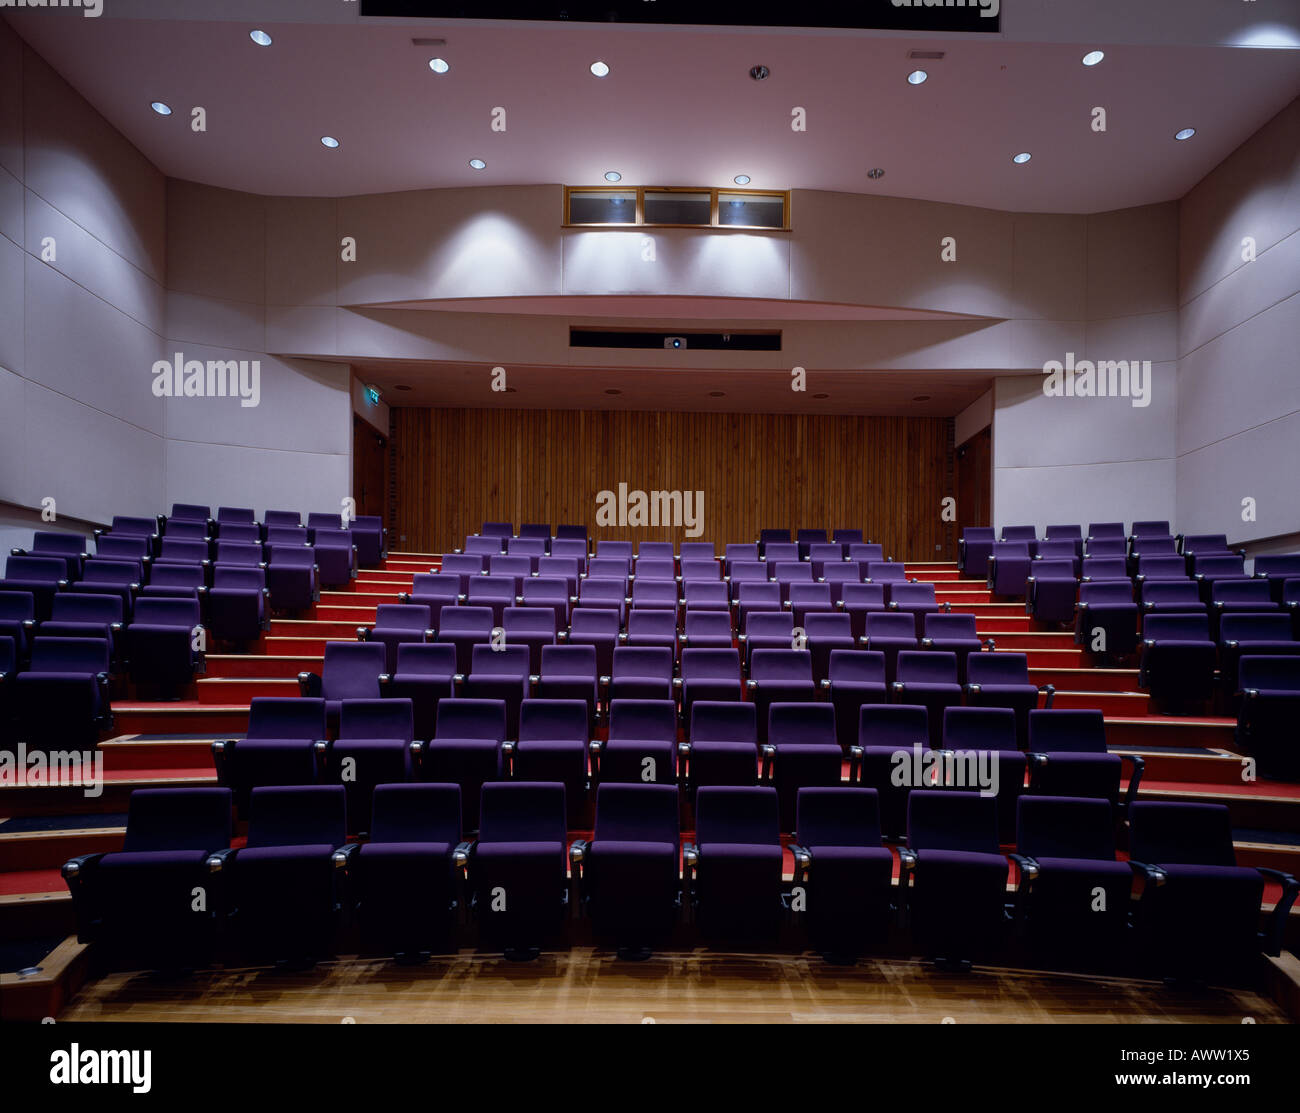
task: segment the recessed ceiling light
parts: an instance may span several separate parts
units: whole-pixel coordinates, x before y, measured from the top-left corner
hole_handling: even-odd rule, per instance
[[[926,71],[918,69],[913,71],[907,75],[907,80],[910,85],[919,85],[927,81],[928,75]]]
[[[621,389],[615,388],[606,388],[604,392],[608,395],[619,395],[622,393]]]
[[[733,180],[735,184],[743,186],[749,184],[751,180],[750,176],[746,174],[741,174],[736,176]]]
[[[151,109],[161,116],[168,116],[172,113],[172,109],[168,105],[163,102],[155,101],[151,103]]]
[[[611,170],[604,173],[605,180],[612,182],[619,182],[622,176],[620,172]]]
[[[719,390],[716,390],[708,392],[710,397],[725,397],[725,392]]]
[[[413,388],[409,385],[403,384],[395,384],[393,389],[397,391],[402,391],[404,392],[409,391]]]
[[[921,395],[914,396],[912,400],[916,402],[925,402],[931,400],[932,396],[923,394]]]
[[[595,61],[590,66],[590,72],[598,78],[602,78],[608,75],[610,71],[610,67],[604,61]]]
[[[1029,162],[1032,156],[1027,152],[1023,152],[1013,156],[1013,162],[1017,164],[1023,164]]]
[[[872,180],[877,180],[884,176],[885,172],[883,168],[877,168],[879,167],[868,170],[867,177]]]
[[[336,138],[327,135],[321,137],[320,142],[326,147],[332,149],[339,147],[339,142]]]
[[[766,79],[770,74],[770,69],[765,65],[760,64],[752,67],[749,71],[749,76],[756,81],[761,81]]]
[[[1082,59],[1082,64],[1089,67],[1094,66],[1101,62],[1105,56],[1104,52],[1099,50],[1093,50],[1084,55]]]
[[[823,393],[815,393],[811,396],[815,399],[824,400],[830,397],[829,393],[821,392]]]
[[[439,57],[435,57],[429,61],[429,67],[434,73],[441,74],[447,73],[449,69],[449,65],[447,61]]]
[[[272,44],[272,39],[270,35],[264,31],[259,29],[255,29],[249,32],[252,41],[259,46],[268,46]]]
[[[469,160],[469,165],[476,170],[482,170],[486,168],[486,164],[484,160],[477,158]]]
[[[1188,139],[1194,136],[1196,132],[1194,128],[1184,128],[1177,132],[1174,137],[1175,139],[1180,141]]]

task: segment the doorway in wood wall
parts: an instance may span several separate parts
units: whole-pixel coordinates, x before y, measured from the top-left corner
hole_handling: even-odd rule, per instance
[[[991,427],[986,427],[956,448],[955,463],[957,475],[957,522],[960,530],[966,526],[991,526]]]
[[[359,516],[379,516],[386,519],[387,463],[388,439],[361,417],[354,415],[353,444],[353,476],[352,489]]]

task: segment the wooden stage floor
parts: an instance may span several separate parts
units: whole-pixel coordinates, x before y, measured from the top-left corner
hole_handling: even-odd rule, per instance
[[[814,954],[723,954],[707,951],[656,954],[644,962],[622,961],[609,951],[580,946],[569,951],[547,952],[531,964],[466,950],[455,956],[436,956],[422,966],[401,966],[383,959],[341,959],[296,974],[265,968],[205,972],[191,978],[164,979],[146,974],[110,973],[87,982],[57,1020],[68,1021],[323,1023],[556,1023],[937,1023],[949,1018],[955,1023],[1242,1023],[1247,1016],[1257,1023],[1288,1023],[1288,1018],[1272,1000],[1249,990],[1226,988],[1176,988],[1156,982],[978,967],[971,973],[944,972],[919,961],[871,958],[851,968],[829,966]]]

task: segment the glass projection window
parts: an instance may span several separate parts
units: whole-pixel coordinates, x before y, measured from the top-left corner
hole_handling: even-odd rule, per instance
[[[718,191],[718,224],[722,226],[732,225],[779,229],[784,227],[784,197],[760,194],[726,191]]]
[[[608,190],[573,192],[569,193],[569,223],[574,224],[635,224],[637,219],[636,210],[636,190]]]
[[[709,226],[712,222],[712,197],[710,191],[675,191],[646,189],[644,193],[644,219],[646,224],[665,224]]]

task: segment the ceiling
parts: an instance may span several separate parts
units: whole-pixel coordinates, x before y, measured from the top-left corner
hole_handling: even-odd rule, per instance
[[[431,188],[539,183],[600,184],[607,169],[621,172],[624,184],[722,186],[744,172],[756,188],[802,188],[900,196],[1017,211],[1095,212],[1178,198],[1300,91],[1300,6],[1293,0],[1145,0],[1138,15],[1131,3],[1027,0],[1003,6],[1003,34],[966,36],[807,30],[461,21],[360,20],[357,4],[274,0],[109,0],[100,18],[86,19],[78,9],[5,9],[17,31],[167,175],[260,194],[336,196]],[[913,48],[946,51],[942,61],[911,62]],[[1092,68],[1079,64],[1084,51],[1100,47],[1107,58]],[[930,73],[924,85],[910,86],[904,76],[920,64]],[[271,33],[273,45],[259,48],[248,36],[254,26]],[[206,109],[207,131],[190,130],[193,106]],[[1090,130],[1095,105],[1108,111],[1105,133]],[[450,62],[450,72],[436,76],[427,64],[435,54]],[[790,128],[794,108],[806,110],[806,132]],[[596,58],[612,67],[603,80],[588,71]],[[772,72],[762,83],[747,76],[757,62]],[[505,131],[491,130],[495,108],[505,108]],[[155,99],[174,107],[167,119],[149,110]],[[412,37],[445,38],[443,46],[414,46]],[[1196,127],[1192,141],[1174,142],[1175,130]],[[329,151],[318,140],[328,133],[342,144]],[[1010,162],[1022,150],[1033,154],[1025,166]]]
[[[558,316],[589,319],[614,318],[624,322],[660,318],[667,321],[749,321],[766,326],[778,321],[815,320],[989,320],[985,317],[934,310],[865,306],[781,299],[724,297],[627,295],[558,295],[485,298],[448,298],[432,300],[366,303],[367,310],[402,309],[530,316]]]

